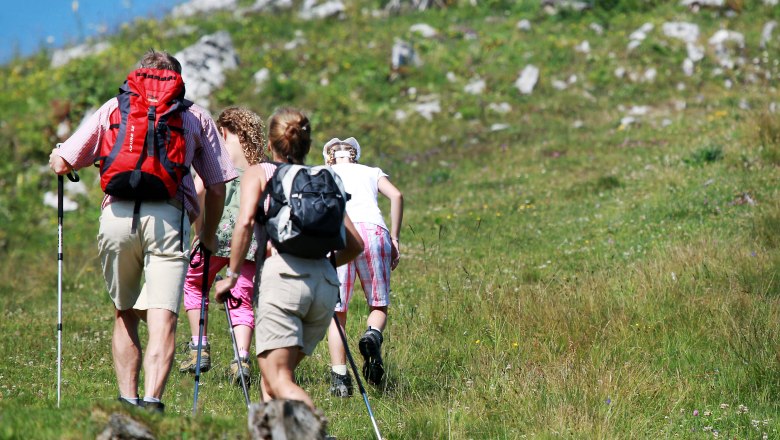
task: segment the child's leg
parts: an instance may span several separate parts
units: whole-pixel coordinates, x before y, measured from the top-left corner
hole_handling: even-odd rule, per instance
[[[369,328],[373,328],[377,329],[381,332],[383,331],[386,325],[387,317],[387,313],[388,307],[386,306],[375,307],[371,306],[369,315],[367,320],[367,324]]]
[[[369,327],[383,331],[386,325],[390,286],[391,261],[391,252],[392,246],[389,233],[386,229],[370,224],[358,223],[357,225],[365,244],[365,248],[363,254],[355,260],[356,270],[360,280],[370,311],[367,323]]]
[[[384,375],[384,369],[381,351],[381,346],[384,339],[382,333],[386,325],[389,300],[389,286],[391,267],[391,253],[392,247],[388,231],[375,225],[357,224],[358,229],[363,237],[366,247],[360,260],[356,260],[357,272],[366,297],[367,302],[371,311],[367,320],[368,328],[359,341],[358,347],[364,360],[363,375],[369,383],[377,385],[381,382]]]
[[[346,354],[340,334],[335,322],[332,319],[328,331],[328,344],[331,360],[331,364],[333,367],[340,366],[346,367]],[[346,311],[342,312],[335,312],[343,330],[346,324]],[[347,372],[338,371],[338,373],[343,375]]]
[[[185,278],[184,289],[184,304],[187,315],[193,341],[195,344],[199,331],[200,312],[202,297],[202,288],[204,263],[200,259],[200,254],[196,254],[192,263],[201,263],[194,267],[190,266]],[[209,290],[217,274],[230,260],[223,257],[212,256],[209,262],[209,273],[207,286]],[[206,312],[204,322],[204,329],[203,333],[204,337],[208,334],[207,331],[208,314]],[[205,304],[206,310],[208,312],[209,299],[207,296]]]
[[[349,302],[351,298],[356,277],[355,266],[352,262],[337,268],[340,284],[340,300],[335,308],[335,312],[343,328],[346,324],[347,312]],[[342,367],[346,369],[346,354],[340,334],[334,321],[331,321],[328,332],[328,344],[331,360],[331,365],[338,368],[337,373],[343,375],[347,373],[342,371]]]
[[[254,329],[254,315],[252,306],[253,284],[253,279],[255,272],[255,266],[254,262],[248,260],[244,262],[235,287],[232,289],[231,294],[240,301],[237,307],[231,301],[229,310],[240,357],[247,357],[249,350]]]

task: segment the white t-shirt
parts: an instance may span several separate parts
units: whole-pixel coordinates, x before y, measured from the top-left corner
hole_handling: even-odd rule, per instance
[[[377,202],[378,190],[378,179],[389,176],[379,168],[353,163],[331,165],[333,169],[343,181],[345,191],[352,196],[346,205],[347,214],[353,222],[371,223],[386,229],[387,228]]]

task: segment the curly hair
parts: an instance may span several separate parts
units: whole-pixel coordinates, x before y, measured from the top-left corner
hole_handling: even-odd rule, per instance
[[[341,143],[336,143],[328,147],[326,164],[331,165],[335,164],[335,151],[350,151],[350,163],[357,163],[357,153],[354,147],[347,143]]]
[[[310,149],[311,143],[311,127],[310,122],[307,116],[299,110],[291,108],[280,108],[269,118],[268,127],[268,135],[271,147],[275,153],[282,157],[289,162],[302,164]]]
[[[265,161],[266,158],[263,153],[266,142],[264,134],[265,126],[263,120],[259,115],[252,111],[242,107],[232,106],[223,110],[216,122],[219,128],[224,128],[237,136],[245,156],[249,164],[252,165]]]

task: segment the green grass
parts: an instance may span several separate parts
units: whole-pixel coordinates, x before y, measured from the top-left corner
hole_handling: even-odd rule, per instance
[[[546,16],[535,2],[495,2],[379,18],[360,12],[374,3],[348,3],[348,21],[301,22],[291,13],[240,18],[225,13],[165,22],[231,32],[242,64],[212,98],[213,112],[229,104],[245,104],[266,116],[278,105],[293,104],[311,111],[316,141],[310,161],[318,163],[320,146],[330,137],[356,136],[364,147],[364,162],[382,167],[404,193],[406,202],[401,265],[393,275],[393,300],[385,347],[387,382],[367,391],[382,433],[386,438],[712,438],[775,438],[779,437],[780,348],[780,142],[777,115],[769,110],[777,91],[775,79],[749,82],[749,74],[768,70],[775,77],[780,44],[773,40],[764,53],[756,48],[762,23],[779,14],[755,0],[732,18],[708,11],[693,15],[673,2],[602,2],[590,13]],[[63,403],[56,410],[56,211],[40,207],[44,191],[56,189],[56,179],[39,171],[52,146],[51,99],[71,99],[76,121],[87,108],[108,99],[141,53],[150,46],[176,51],[194,42],[196,36],[154,37],[158,23],[140,20],[120,31],[107,55],[52,70],[44,53],[0,67],[0,256],[0,394],[0,438],[94,438],[119,408],[110,351],[113,312],[101,278],[95,247],[99,196],[94,168],[81,172],[91,196],[78,198],[80,210],[65,214]],[[211,338],[216,367],[201,378],[201,415],[191,418],[193,377],[172,373],[165,395],[166,417],[132,413],[160,438],[247,438],[243,394],[224,379],[231,349],[223,311],[210,310]],[[706,56],[690,79],[681,72],[684,44],[660,36],[663,21],[694,21],[702,27],[702,43],[722,25],[745,33],[748,43],[743,56],[761,61],[715,77],[713,57]],[[323,343],[301,367],[297,378],[330,419],[330,432],[342,439],[370,439],[374,434],[360,396],[338,401],[328,396],[328,353]],[[388,83],[390,48],[395,35],[412,39],[425,64]],[[413,117],[398,123],[393,115],[414,102],[410,88],[419,96],[437,94],[443,110],[431,122]],[[541,67],[541,79],[532,95],[522,95],[511,85],[529,62]],[[367,314],[365,301],[354,299],[347,328],[354,351]],[[641,73],[654,66],[659,76],[653,84],[614,78],[617,66]],[[647,21],[656,28],[635,52],[625,52],[628,35]],[[440,31],[440,38],[428,41],[408,34],[409,25],[428,22]],[[634,105],[647,105],[652,110],[635,125],[620,127],[620,118]],[[463,86],[477,74],[488,82],[484,95],[464,94]],[[268,66],[274,79],[257,92],[251,75]],[[308,42],[294,52],[282,50],[299,28]],[[565,91],[556,91],[550,83],[574,75],[579,79]],[[495,114],[488,103],[509,102],[512,112]],[[514,28],[521,17],[533,21],[529,34]],[[182,317],[177,338],[182,348],[189,331]],[[591,43],[588,57],[573,50],[583,39]],[[588,28],[595,21],[607,30],[600,38]],[[507,130],[490,131],[493,123],[510,123]]]

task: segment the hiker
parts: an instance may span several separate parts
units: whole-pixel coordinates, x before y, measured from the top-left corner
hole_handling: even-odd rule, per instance
[[[226,182],[237,177],[213,120],[206,110],[185,100],[180,63],[168,53],[151,50],[140,59],[140,68],[131,72],[119,95],[103,104],[75,133],[50,155],[50,168],[59,175],[101,162],[101,185],[107,194],[103,198],[98,237],[98,248],[107,289],[116,309],[112,342],[113,360],[119,388],[119,402],[142,406],[152,411],[163,412],[165,406],[161,401],[174,356],[177,315],[189,261],[190,223],[199,216],[201,208],[189,170],[190,164],[204,181],[205,191],[199,241],[206,249],[217,249],[216,229],[223,210]],[[169,170],[163,170],[155,178],[168,180],[172,172],[180,177],[167,183],[165,193],[141,188],[142,179],[129,178],[122,182],[122,177],[139,175],[136,169],[120,173],[121,164],[139,161],[131,153],[153,162],[155,171],[171,165],[157,155],[162,148],[163,155],[179,154],[182,161]],[[139,400],[138,384],[142,358],[138,331],[139,317],[133,309],[140,292],[143,277],[149,292],[149,308],[146,315],[148,338],[143,359],[144,377],[144,398]],[[169,104],[170,114],[164,113]],[[122,148],[114,148],[114,141]]]
[[[370,384],[379,385],[384,375],[381,347],[386,324],[390,289],[390,274],[397,266],[400,260],[399,242],[403,212],[403,195],[390,181],[380,168],[366,166],[358,163],[361,153],[360,145],[354,137],[344,140],[333,138],[323,146],[324,161],[341,177],[345,190],[352,196],[346,205],[347,211],[364,243],[363,252],[353,261],[337,268],[340,284],[340,300],[335,310],[342,328],[346,326],[347,310],[353,291],[357,274],[370,310],[367,320],[367,329],[359,341],[359,349],[364,359],[362,371],[365,378]],[[338,397],[349,397],[353,391],[352,380],[347,371],[345,350],[335,323],[331,322],[328,334],[328,343],[331,359],[331,394]],[[390,210],[391,228],[388,230],[377,202],[378,192],[390,200]]]
[[[304,357],[312,354],[316,346],[325,335],[338,297],[338,281],[335,265],[346,264],[362,251],[363,243],[349,218],[345,214],[346,248],[331,252],[330,258],[306,258],[279,252],[272,246],[263,266],[259,287],[255,316],[256,351],[261,373],[261,388],[263,400],[281,399],[302,401],[314,410],[314,405],[309,395],[295,383],[294,370]],[[255,218],[262,193],[278,165],[262,162],[247,169],[242,178],[240,211],[232,237],[230,264],[231,273],[239,273],[255,226]],[[298,110],[282,107],[271,116],[267,125],[269,146],[274,161],[302,164],[311,146],[311,128],[308,118]],[[227,291],[235,285],[237,279],[229,277],[216,283],[216,301],[223,301]],[[264,209],[268,209],[268,200],[264,200]]]
[[[238,178],[227,183],[224,209],[217,230],[217,247],[209,262],[207,289],[211,288],[217,273],[229,263],[231,237],[239,209],[239,191],[240,177],[247,168],[265,160],[263,150],[266,144],[264,137],[264,124],[260,116],[248,109],[240,107],[228,107],[218,117],[216,124],[232,163],[239,174]],[[253,237],[246,255],[246,259],[231,295],[238,300],[229,310],[239,353],[240,362],[234,359],[230,364],[230,377],[233,384],[240,385],[239,374],[243,375],[246,383],[250,382],[249,350],[254,326],[254,316],[252,308],[253,280],[255,271],[254,260],[257,244]],[[184,306],[192,335],[188,347],[188,357],[180,363],[179,372],[196,373],[197,354],[202,298],[202,283],[204,266],[201,262],[201,256],[196,254],[187,272],[184,284]],[[200,371],[205,372],[211,368],[210,345],[208,339],[208,296],[205,305]],[[198,195],[202,196],[205,190],[202,179],[196,176],[195,185]],[[144,288],[135,309],[144,309],[145,292]],[[194,222],[194,230],[201,230],[201,217]],[[234,275],[229,271],[227,277]]]

